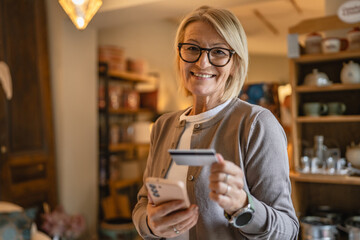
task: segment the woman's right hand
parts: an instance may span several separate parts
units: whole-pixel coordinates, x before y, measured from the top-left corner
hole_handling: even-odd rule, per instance
[[[147,206],[147,223],[152,232],[157,236],[167,238],[172,238],[177,236],[185,232],[193,227],[197,223],[199,212],[197,206],[193,204],[188,208],[184,210],[184,201],[180,200],[166,202],[156,206],[152,203],[149,197],[149,202]]]

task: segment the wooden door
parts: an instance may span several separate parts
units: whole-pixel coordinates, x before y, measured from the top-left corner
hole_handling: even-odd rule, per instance
[[[0,60],[8,64],[12,76],[13,96],[11,100],[6,100],[4,94],[0,94],[0,145],[3,150],[0,154],[0,200],[10,201],[25,207],[37,205],[47,201],[52,207],[57,203],[56,189],[53,132],[48,59],[45,7],[43,0],[0,0]]]

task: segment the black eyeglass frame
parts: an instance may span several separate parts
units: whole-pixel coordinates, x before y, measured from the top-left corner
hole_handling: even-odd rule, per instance
[[[195,44],[189,43],[178,43],[178,49],[180,58],[184,61],[189,63],[193,63],[197,62],[200,58],[204,50],[205,51],[206,51],[209,62],[214,66],[219,67],[223,67],[227,65],[230,61],[233,54],[235,54],[235,51],[230,49],[220,47],[208,48],[203,48]],[[213,64],[210,58],[210,51],[214,49],[218,49],[225,50],[229,52],[229,56],[228,60],[225,64],[219,65]],[[181,47],[185,45],[189,45],[194,46],[200,49],[200,53],[197,59],[193,61],[188,61],[183,58],[181,54]]]

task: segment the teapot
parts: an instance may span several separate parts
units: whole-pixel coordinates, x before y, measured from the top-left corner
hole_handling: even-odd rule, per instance
[[[328,76],[324,73],[323,72],[319,72],[318,69],[314,69],[313,68],[312,73],[306,75],[305,78],[304,83],[305,85],[316,86],[326,86],[331,84],[333,82],[329,81],[329,80]]]
[[[356,145],[355,144],[353,141],[350,146],[347,146],[346,153],[346,158],[354,167],[359,168],[360,168],[360,144]]]
[[[342,68],[340,77],[343,84],[344,83],[360,83],[360,66],[359,64],[352,61],[348,61],[350,62],[348,64],[344,63]]]

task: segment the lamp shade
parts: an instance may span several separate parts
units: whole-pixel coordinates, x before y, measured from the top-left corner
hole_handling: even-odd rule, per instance
[[[77,29],[81,30],[85,29],[102,4],[102,0],[59,0],[59,3],[70,18],[73,23],[76,27]]]

